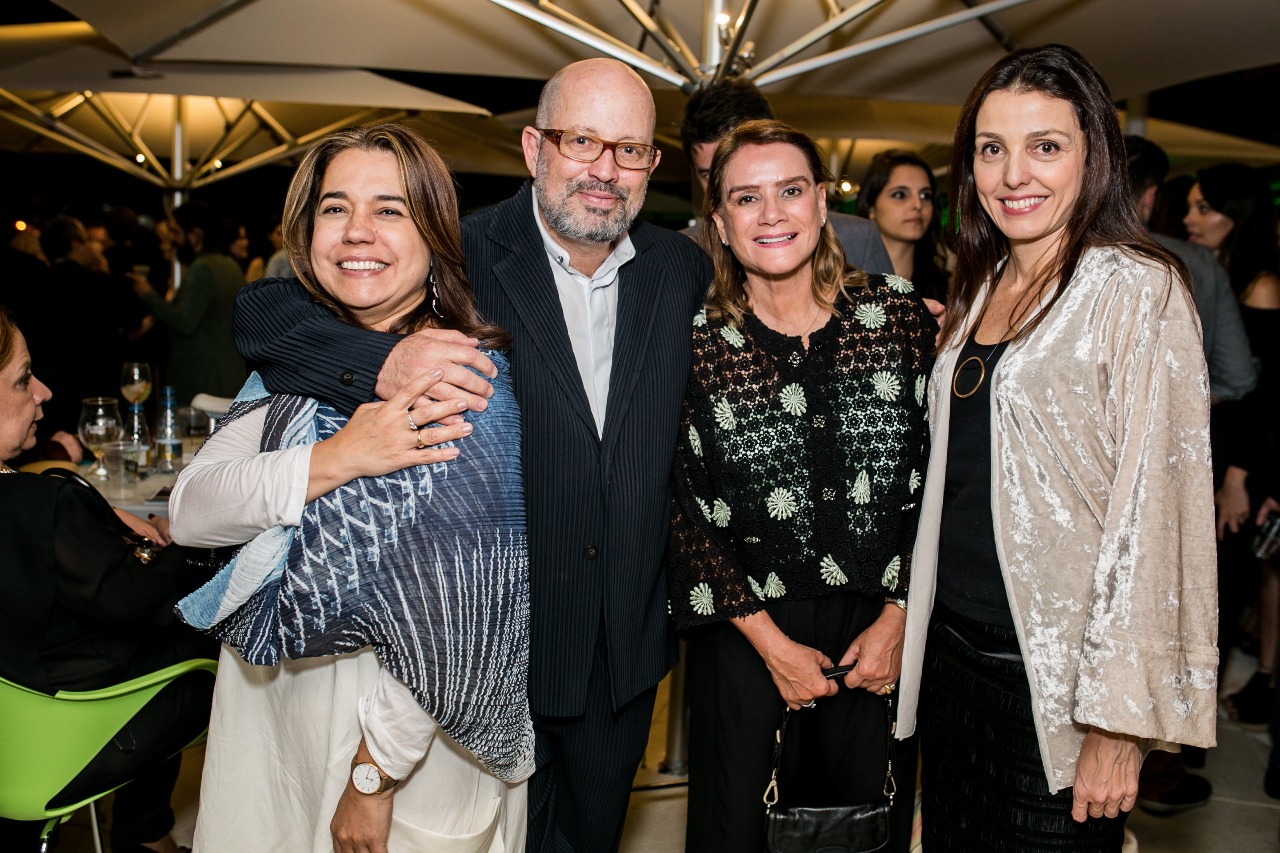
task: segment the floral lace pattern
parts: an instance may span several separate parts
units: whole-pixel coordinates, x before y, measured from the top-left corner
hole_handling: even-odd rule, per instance
[[[839,590],[904,597],[918,513],[917,503],[928,443],[925,396],[936,325],[907,281],[871,275],[865,288],[854,289],[837,306],[840,313],[811,335],[808,351],[798,338],[778,334],[749,313],[739,328],[699,313],[693,323],[693,367],[685,398],[674,475],[675,493],[669,558],[670,611],[678,628],[756,613],[768,600],[814,598]]]

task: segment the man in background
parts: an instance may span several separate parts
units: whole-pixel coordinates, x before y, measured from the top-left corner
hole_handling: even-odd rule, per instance
[[[243,271],[226,250],[231,238],[225,220],[200,202],[189,202],[173,210],[173,217],[185,235],[185,244],[179,248],[179,257],[189,263],[173,300],[169,301],[141,274],[130,275],[134,292],[158,323],[168,330],[169,367],[163,384],[174,385],[179,405],[188,405],[195,394],[204,393],[222,397],[235,397],[249,374],[232,338],[232,316],[236,294],[245,282]]]
[[[1253,359],[1241,318],[1238,302],[1225,270],[1208,248],[1151,231],[1155,240],[1182,260],[1190,273],[1193,296],[1203,330],[1204,348],[1211,383],[1211,399],[1214,404],[1237,401],[1254,388],[1257,380],[1257,366]],[[1125,137],[1131,190],[1140,219],[1149,224],[1157,193],[1170,167],[1167,155],[1158,145],[1143,137],[1130,135]]]
[[[40,244],[50,263],[45,289],[37,295],[39,308],[33,312],[36,322],[27,334],[34,369],[57,393],[43,406],[46,435],[75,436],[83,398],[94,396],[118,396],[120,374],[130,332],[139,320],[127,311],[127,293],[108,273],[102,243],[92,238],[80,220],[67,216],[56,216],[41,228]],[[68,458],[76,459],[80,448],[63,439]]]

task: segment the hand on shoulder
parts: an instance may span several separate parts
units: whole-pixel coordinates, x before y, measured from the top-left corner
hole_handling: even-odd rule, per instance
[[[418,405],[427,405],[433,400],[463,400],[472,411],[483,411],[487,406],[487,399],[493,395],[492,387],[483,376],[497,377],[497,370],[490,359],[477,349],[479,341],[455,330],[441,329],[426,329],[404,338],[391,352],[378,376],[376,392],[381,399],[390,399],[408,384],[427,373],[440,370],[441,380],[426,390],[425,397]]]

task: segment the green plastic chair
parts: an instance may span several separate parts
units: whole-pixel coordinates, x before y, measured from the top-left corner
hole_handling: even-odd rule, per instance
[[[216,660],[192,659],[114,686],[83,692],[60,691],[52,696],[29,689],[0,678],[0,816],[21,821],[46,820],[41,836],[41,851],[47,849],[47,839],[52,829],[86,804],[91,808],[91,823],[96,851],[103,852],[93,803],[121,785],[102,791],[77,802],[53,809],[47,805],[145,704],[167,685],[185,673],[201,670],[216,673]],[[203,741],[203,734],[187,747]]]

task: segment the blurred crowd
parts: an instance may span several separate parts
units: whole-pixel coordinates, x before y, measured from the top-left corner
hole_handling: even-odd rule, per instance
[[[41,221],[24,221],[5,216],[2,251],[8,273],[0,290],[0,299],[24,329],[36,366],[61,392],[46,405],[42,440],[30,457],[80,459],[81,451],[74,438],[82,397],[118,394],[120,364],[138,361],[150,365],[155,386],[174,385],[180,406],[199,393],[233,397],[248,374],[229,337],[234,294],[248,281],[290,274],[277,216],[261,233],[251,234],[244,222],[198,202],[189,202],[162,219],[144,217],[128,207],[103,205],[104,213],[95,218],[60,215]]]

